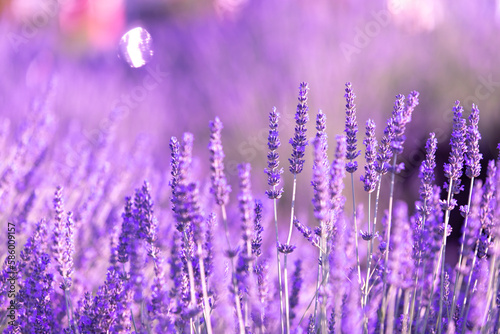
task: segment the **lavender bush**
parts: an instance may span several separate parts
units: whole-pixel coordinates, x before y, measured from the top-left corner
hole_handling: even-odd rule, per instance
[[[52,120],[52,95],[58,91],[56,79],[35,101],[26,121],[17,131],[17,138],[3,136],[0,195],[2,212],[8,217],[1,228],[15,227],[15,233],[0,238],[4,246],[15,240],[13,252],[2,252],[2,272],[0,276],[0,327],[4,333],[439,333],[500,333],[499,277],[500,231],[500,159],[489,161],[485,179],[481,179],[481,161],[478,105],[473,105],[468,119],[458,100],[453,107],[449,161],[442,166],[436,164],[436,149],[447,146],[430,133],[425,148],[426,156],[420,168],[418,189],[404,189],[420,197],[414,204],[395,198],[396,178],[406,167],[399,159],[404,150],[407,124],[419,116],[419,92],[396,96],[394,108],[378,141],[375,121],[366,119],[363,154],[360,150],[353,84],[347,82],[345,135],[329,132],[325,113],[310,114],[308,94],[309,86],[304,82],[299,85],[294,134],[287,145],[282,145],[279,110],[269,110],[267,169],[259,170],[245,162],[238,166],[238,182],[231,183],[226,176],[224,148],[233,144],[225,140],[222,116],[208,122],[209,134],[195,138],[190,132],[170,139],[170,168],[158,170],[144,154],[140,144],[132,154],[118,151],[111,127],[99,145],[87,149],[79,164],[61,167],[46,155],[62,154],[48,149],[57,141]],[[458,264],[453,268],[445,261],[452,225],[463,224]],[[208,160],[201,164],[193,145],[197,140],[208,147]],[[62,172],[61,184],[48,185],[45,176]],[[312,207],[295,195],[304,192],[312,187]],[[256,190],[251,184],[267,176],[268,190]],[[312,164],[312,180],[302,175],[308,159]],[[290,174],[284,173],[283,156],[288,156]],[[354,196],[355,183],[366,191],[364,195]],[[344,189],[349,182],[353,199],[346,199]],[[461,203],[456,195],[465,191],[468,201]],[[446,183],[436,184],[437,174],[446,176]],[[307,122],[315,117],[315,127]],[[293,179],[291,186],[281,181]]]

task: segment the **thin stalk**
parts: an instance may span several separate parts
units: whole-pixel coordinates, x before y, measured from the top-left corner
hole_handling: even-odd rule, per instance
[[[311,306],[313,302],[314,302],[316,297],[319,292],[319,288],[317,288],[307,307],[302,316],[301,319],[298,324],[298,326],[299,328],[302,322],[305,317],[305,315]],[[325,277],[321,282],[321,284],[326,281],[327,277]],[[335,323],[339,323],[341,322],[337,322]],[[337,312],[336,314],[338,314]]]
[[[492,257],[490,264],[490,268],[487,294],[485,311],[482,320],[482,328],[485,328],[486,321],[489,313],[491,303],[495,303],[496,302],[492,301],[494,295],[493,293],[495,289],[494,286],[495,278],[497,278],[498,273],[496,269],[497,265],[496,260],[497,262],[497,257],[495,253]],[[499,241],[495,241],[496,244]]]
[[[231,280],[233,285],[235,302],[236,309],[238,321],[239,331],[240,334],[245,334],[245,329],[243,320],[240,300],[239,296],[239,292],[235,277],[235,271],[233,257],[230,257],[231,268],[232,272],[232,276]],[[226,212],[225,205],[221,205],[221,212],[224,225],[227,244],[229,251],[232,251],[231,245],[229,239],[229,235],[227,223],[227,216]]]
[[[448,188],[447,202],[447,206],[445,216],[443,237],[441,249],[441,263],[439,264],[441,268],[441,274],[439,306],[436,329],[439,334],[441,334],[442,330],[441,322],[442,320],[443,303],[444,285],[445,269],[444,271],[445,263],[445,256],[447,241],[448,226],[450,214],[449,206],[452,197],[453,179],[450,178]]]
[[[413,296],[411,301],[410,316],[409,314],[408,325],[409,333],[411,333],[412,326],[414,315],[415,305],[417,297],[418,289],[418,281],[419,279],[418,268],[420,268],[422,252],[422,250],[420,247],[418,255],[417,271],[415,279],[414,289]],[[422,223],[422,228],[421,226],[422,231],[424,231],[427,215],[426,217],[427,205],[427,199],[424,199],[422,211],[423,212]],[[422,276],[424,276],[425,272],[425,262],[424,265],[422,269]]]
[[[395,291],[396,287],[392,285],[389,288],[388,293],[387,293],[389,297],[388,299],[387,314],[387,328],[385,332],[387,334],[392,334],[393,332],[394,327],[395,309],[395,296],[397,292]]]
[[[361,285],[361,270],[359,256],[358,234],[357,219],[355,200],[354,186],[354,182],[353,173],[351,173],[351,186],[352,192],[353,214],[354,225],[355,243],[355,248],[357,265],[358,277],[358,283],[360,287]]]
[[[373,237],[369,242],[368,250],[367,263],[367,272],[366,279],[364,287],[365,289],[364,293],[362,306],[366,306],[367,305],[368,297],[368,290],[369,280],[371,268],[372,257],[373,247]],[[368,195],[368,233],[370,236],[372,232],[371,225],[371,193],[372,195],[371,191]]]
[[[407,289],[406,291],[405,289],[404,300],[404,308],[403,325],[402,332],[405,333],[411,333],[411,331],[409,323],[410,303],[411,294],[411,290]]]
[[[392,211],[394,191],[395,173],[395,168],[396,164],[397,154],[394,154],[392,167],[391,172],[391,180],[389,201],[388,214],[387,230],[386,235],[387,244],[385,252],[385,268],[383,276],[384,277],[383,282],[383,291],[382,310],[381,329],[381,333],[385,332],[384,331],[385,315],[385,309],[387,306],[386,301],[387,303],[387,296],[386,292],[387,284],[387,266],[389,258],[390,245],[390,241],[392,221]]]
[[[204,262],[202,256],[201,257],[202,251],[201,245],[199,242],[198,244],[199,262],[201,281],[202,290],[203,298],[203,310],[206,327],[207,334],[212,334],[211,318],[210,317],[208,310],[209,305],[208,298],[205,273]]]
[[[135,332],[138,333],[137,328],[136,326],[134,317],[132,309],[130,309],[131,318],[133,326]],[[126,277],[125,275],[126,271],[125,267],[125,263],[122,262],[122,266],[124,274],[124,277]]]
[[[326,303],[326,299],[327,298],[323,297],[321,308],[320,325],[320,333],[326,333],[327,327]],[[322,254],[321,259],[321,264],[323,283],[322,285],[327,283],[328,278],[327,259],[328,253],[320,250],[320,254]],[[321,221],[321,240],[322,246],[326,251],[328,248],[326,234],[326,227],[323,221]]]
[[[321,272],[321,264],[320,262],[322,254],[322,244],[321,246],[322,241],[320,238],[320,245],[318,263],[317,281],[316,284],[316,291],[319,292],[315,294],[315,302],[314,311],[313,315],[316,322],[317,317],[317,313],[319,297],[320,282]]]
[[[465,318],[462,318],[466,320],[468,317],[468,316],[470,309],[470,305],[472,304],[468,303],[466,307]],[[468,326],[462,326],[462,334],[464,333],[465,329]],[[474,283],[473,291],[475,290],[477,283],[477,279]]]
[[[464,298],[460,315],[461,319],[463,317],[465,308],[467,301],[470,285],[472,278],[473,271],[477,260],[478,247],[476,245],[472,261],[471,268],[469,274],[465,292]],[[482,235],[483,231],[483,227],[481,227],[478,237]]]
[[[280,254],[278,248],[276,248],[277,263],[278,275],[279,293],[280,305],[280,315],[281,333],[283,334],[284,332],[283,306],[283,295],[282,276],[281,269]],[[276,237],[276,244],[278,244],[279,240],[278,228],[277,207],[277,200],[275,197],[273,200],[274,214],[274,218]],[[273,186],[273,191],[275,191],[276,186]]]
[[[286,334],[290,334],[289,304],[288,283],[287,260],[287,254],[284,254],[284,282],[285,292],[284,290],[285,298],[285,314]],[[295,206],[296,192],[297,178],[297,174],[294,174],[293,186],[292,195],[291,214],[289,230],[288,236],[286,245],[290,243],[293,227],[294,212]]]
[[[460,292],[462,283],[462,275],[461,273],[463,256],[465,240],[465,236],[469,215],[468,211],[465,217],[463,230],[462,237],[462,241],[459,255],[458,266],[459,269],[455,281],[453,293],[452,304],[451,311],[449,315],[449,319],[454,314],[456,306],[456,301],[458,296],[456,295],[458,287],[458,292]],[[475,178],[471,177],[470,187],[469,191],[467,207],[469,212],[470,208],[472,195],[474,182]]]
[[[441,259],[442,253],[440,252],[439,251],[439,255],[433,269],[433,277],[430,295],[430,301],[426,308],[426,310],[424,320],[424,324],[422,328],[422,332],[423,334],[425,330],[427,325],[429,312],[430,312],[430,308],[432,303],[432,299],[434,294],[435,289],[436,281],[440,268]]]

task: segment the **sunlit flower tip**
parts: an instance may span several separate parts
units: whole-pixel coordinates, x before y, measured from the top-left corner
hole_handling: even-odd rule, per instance
[[[465,156],[466,174],[469,178],[478,177],[480,173],[481,169],[480,160],[482,159],[482,155],[479,151],[479,140],[481,139],[481,135],[478,129],[479,119],[479,110],[475,104],[472,104],[472,108],[471,113],[468,119],[469,123],[466,130],[466,147],[467,147]]]
[[[355,96],[352,90],[352,86],[350,82],[347,82],[345,92],[347,93],[343,96],[346,98],[346,119],[345,128],[347,148],[346,155],[346,159],[351,161],[346,164],[346,171],[349,173],[354,173],[357,169],[357,162],[352,160],[356,159],[362,152],[357,150],[357,141],[356,137],[358,129],[356,118],[356,110],[355,106],[354,101]]]
[[[366,123],[366,130],[365,134],[366,136],[363,142],[366,148],[365,155],[366,164],[365,165],[365,174],[360,176],[360,180],[364,183],[364,190],[370,193],[375,190],[378,179],[378,175],[375,169],[377,141],[375,137],[375,124],[373,120],[369,119]]]
[[[444,169],[445,175],[448,179],[456,181],[461,178],[464,159],[464,154],[466,149],[465,138],[465,121],[466,120],[462,119],[463,108],[458,100],[453,108],[454,115],[453,122],[453,128],[451,137],[450,141],[451,151],[449,158],[449,162],[444,165]]]
[[[214,121],[210,121],[210,140],[209,144],[211,171],[211,179],[212,185],[209,191],[213,194],[218,205],[226,205],[229,199],[229,194],[231,191],[231,187],[227,184],[227,180],[224,171],[224,165],[223,161],[225,156],[223,150],[221,138],[221,132],[223,128],[223,124],[217,116]]]
[[[320,111],[319,109],[316,119],[316,127],[317,133],[316,137],[321,137],[326,136],[326,131],[325,133],[326,127],[326,116],[321,109]]]
[[[307,83],[301,83],[299,89],[299,102],[295,116],[296,123],[294,135],[289,142],[292,146],[292,155],[290,159],[289,158],[290,165],[289,169],[292,174],[299,174],[303,170],[303,166],[305,161],[303,158],[304,157],[305,147],[308,143],[306,135],[307,130],[305,126],[309,118],[308,113],[307,98],[307,94],[308,88]]]
[[[295,250],[296,246],[289,244],[283,244],[279,242],[277,242],[277,245],[278,251],[284,254],[288,254],[292,253]]]

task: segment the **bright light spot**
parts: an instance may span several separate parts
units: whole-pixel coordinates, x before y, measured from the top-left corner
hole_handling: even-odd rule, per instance
[[[131,67],[136,68],[144,66],[148,62],[150,61],[153,55],[152,43],[152,39],[150,34],[144,28],[140,27],[135,28],[130,30],[124,34],[120,41],[120,54]]]

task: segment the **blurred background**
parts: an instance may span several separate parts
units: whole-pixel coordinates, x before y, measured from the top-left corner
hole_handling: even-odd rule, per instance
[[[375,119],[379,139],[393,108],[395,95],[420,91],[420,102],[407,129],[407,141],[401,161],[406,162],[406,169],[397,179],[396,197],[412,202],[418,197],[418,171],[429,132],[435,132],[439,142],[437,184],[443,184],[442,165],[447,159],[454,101],[461,100],[467,117],[473,102],[481,109],[480,130],[483,138],[480,145],[485,161],[498,157],[496,147],[500,139],[500,1],[402,0],[373,1],[347,0],[105,0],[3,0],[0,4],[0,108],[2,119],[14,129],[21,127],[38,96],[52,86],[56,141],[48,157],[60,167],[60,174],[47,176],[54,184],[77,164],[84,151],[99,146],[112,129],[114,141],[110,144],[116,152],[137,152],[158,170],[169,172],[169,139],[186,131],[194,133],[198,170],[207,178],[209,121],[218,115],[224,124],[223,140],[226,156],[226,168],[236,196],[236,165],[241,162],[252,162],[255,197],[262,197],[266,182],[264,173],[269,112],[274,105],[282,115],[281,148],[285,195],[282,206],[289,208],[291,178],[286,161],[291,151],[288,141],[292,134],[299,82],[308,81],[310,114],[309,135],[314,136],[313,122],[319,108],[326,113],[331,157],[333,153],[335,135],[342,133],[345,119],[344,84],[350,80],[356,95],[360,150],[367,118]],[[128,39],[121,36],[141,26],[139,37],[143,63],[132,63],[127,51]],[[303,209],[311,209],[311,151],[309,146],[307,171],[300,178],[299,192],[304,198]],[[357,181],[358,203],[367,198]],[[350,187],[346,187],[346,197],[350,196]],[[15,139],[16,130],[8,135]],[[358,160],[362,170],[363,156]]]

